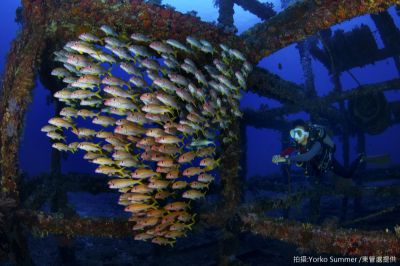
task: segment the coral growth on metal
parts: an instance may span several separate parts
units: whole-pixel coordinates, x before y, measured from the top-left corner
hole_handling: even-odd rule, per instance
[[[18,189],[16,180],[19,174],[18,163],[18,148],[26,110],[31,98],[31,93],[35,84],[35,74],[40,67],[47,43],[57,44],[75,38],[84,32],[97,31],[98,25],[105,24],[116,25],[117,30],[124,31],[129,29],[135,32],[145,32],[159,39],[173,38],[183,42],[187,35],[193,35],[211,40],[215,43],[226,43],[237,49],[242,49],[251,62],[255,63],[261,58],[293,42],[301,40],[316,32],[355,16],[382,11],[392,5],[399,4],[398,0],[383,1],[343,0],[329,0],[301,1],[266,22],[260,24],[239,37],[225,33],[209,23],[202,22],[193,15],[180,13],[160,6],[146,4],[141,1],[121,1],[113,0],[105,1],[73,0],[65,1],[43,0],[23,0],[23,27],[17,38],[13,43],[7,58],[2,88],[2,101],[0,101],[1,129],[1,186],[7,197],[18,200]],[[76,218],[72,219],[51,217],[44,219],[40,213],[18,212],[21,223],[33,229],[42,230],[57,234],[78,235],[94,235],[117,236],[126,236],[127,225],[108,220],[97,222],[93,219]],[[297,225],[286,221],[276,221],[272,224],[257,223],[252,216],[246,219],[242,215],[242,219],[249,225],[272,229],[262,231],[255,228],[252,232],[298,244],[298,237]],[[237,197],[238,187],[236,168],[239,156],[235,156],[237,148],[233,152],[229,152],[223,156],[221,162],[233,168],[225,167],[221,170],[221,178],[225,183],[224,196],[231,205],[239,204],[241,200],[229,201],[230,198]],[[323,238],[324,234],[334,235],[335,229],[327,228],[310,229],[315,236],[325,243],[318,246],[320,252],[346,253],[347,245],[334,245],[334,238]],[[376,247],[386,247],[386,243],[399,247],[399,240],[394,239],[392,234],[385,238],[382,234],[374,232],[357,231],[358,236],[363,239],[363,243],[372,243]],[[351,230],[343,231],[343,242],[353,247]],[[367,254],[372,246],[359,245],[356,249],[359,254]],[[266,78],[265,82],[270,81],[274,94],[282,95],[281,88]],[[303,248],[315,248],[313,242],[302,241]],[[275,230],[275,226],[284,226],[292,231]],[[215,221],[221,221],[221,216],[214,213]],[[284,96],[289,95],[291,99],[295,97],[285,90]],[[222,216],[226,221],[232,213]],[[271,91],[268,87],[263,94],[267,94]],[[400,253],[398,249],[393,251],[395,255]],[[12,216],[8,214],[4,219]]]

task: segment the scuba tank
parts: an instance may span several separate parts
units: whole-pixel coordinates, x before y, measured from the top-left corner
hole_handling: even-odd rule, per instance
[[[315,124],[309,125],[310,130],[310,136],[309,143],[312,144],[316,141],[320,142],[322,146],[322,151],[318,157],[318,161],[316,165],[318,171],[327,172],[331,166],[333,158],[333,155],[336,149],[336,145],[333,141],[332,136],[324,126]]]

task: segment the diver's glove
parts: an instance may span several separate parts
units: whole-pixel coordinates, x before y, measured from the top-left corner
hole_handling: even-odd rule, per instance
[[[276,155],[272,157],[272,162],[277,164],[280,163],[288,163],[289,165],[290,161],[289,156],[286,156],[284,157],[280,155]]]

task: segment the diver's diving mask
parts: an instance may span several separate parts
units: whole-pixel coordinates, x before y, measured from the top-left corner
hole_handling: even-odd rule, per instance
[[[296,141],[301,142],[306,137],[308,137],[309,133],[302,128],[297,127],[291,130],[290,129],[290,134],[291,138],[295,140]]]

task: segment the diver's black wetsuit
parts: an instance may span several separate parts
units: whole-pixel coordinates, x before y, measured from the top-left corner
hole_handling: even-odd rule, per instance
[[[311,164],[312,169],[314,173],[318,175],[321,174],[319,170],[315,169],[318,163],[319,156],[324,152],[321,142],[315,141],[310,148],[306,151],[302,153],[290,156],[289,158],[289,162],[308,164]],[[343,166],[332,156],[332,161],[331,159],[330,167],[326,170],[330,170],[334,173],[345,178],[352,178],[355,171],[359,165],[361,160],[361,156],[352,162],[349,168],[346,168]],[[302,166],[305,167],[305,165]]]

